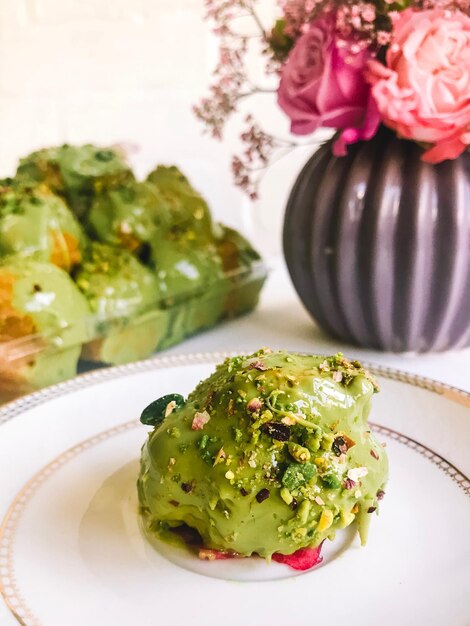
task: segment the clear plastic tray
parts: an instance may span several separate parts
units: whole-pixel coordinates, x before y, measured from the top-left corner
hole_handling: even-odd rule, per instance
[[[183,294],[174,302],[168,299],[158,302],[139,316],[132,318],[101,319],[95,316],[81,320],[82,328],[80,334],[86,340],[78,345],[65,342],[61,335],[48,336],[33,335],[0,343],[0,404],[40,388],[72,377],[79,371],[101,366],[126,363],[145,358],[180,342],[186,338],[216,325],[225,319],[235,317],[251,311],[256,305],[267,274],[266,265],[261,261],[255,261],[248,267],[227,273],[224,278],[207,285],[204,291]]]

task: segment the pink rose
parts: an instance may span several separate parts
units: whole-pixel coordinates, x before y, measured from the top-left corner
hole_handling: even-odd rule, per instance
[[[369,51],[365,50],[346,58],[347,53],[337,45],[335,26],[335,15],[318,19],[311,23],[307,32],[298,39],[283,68],[278,93],[278,103],[291,120],[291,132],[298,135],[308,134],[320,127],[330,127],[344,130],[332,149],[336,155],[345,155],[347,144],[363,139],[369,139],[376,133],[380,120],[377,108],[371,94],[371,89],[364,77],[364,71],[371,57]]]
[[[455,158],[463,152],[470,143],[470,18],[461,12],[438,9],[417,12],[407,9],[394,17],[392,41],[386,56],[387,67],[376,61],[370,61],[367,75],[372,87],[372,92],[385,123],[403,137],[432,145],[423,155],[423,160],[433,163]]]

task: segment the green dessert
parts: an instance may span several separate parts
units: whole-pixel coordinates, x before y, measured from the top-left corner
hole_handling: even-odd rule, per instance
[[[195,241],[201,245],[213,241],[214,229],[209,208],[202,196],[193,188],[188,180],[176,166],[166,167],[160,165],[148,175],[147,181],[156,186],[164,201],[158,222],[160,232],[163,236],[180,240]]]
[[[201,294],[214,283],[224,279],[223,264],[214,246],[197,247],[172,241],[158,240],[152,247],[152,257],[161,294],[168,306],[187,299],[189,295]]]
[[[53,192],[63,196],[65,195],[64,181],[59,164],[62,147],[59,146],[42,149],[34,152],[21,159],[20,159],[15,179],[28,184],[43,183],[47,185]]]
[[[222,260],[225,273],[235,272],[239,270],[245,270],[251,267],[254,263],[259,262],[261,258],[257,251],[252,246],[247,239],[234,229],[222,224],[218,224],[219,232],[216,242],[218,253]]]
[[[30,389],[37,388],[69,378],[75,374],[82,343],[86,337],[85,321],[91,312],[86,300],[66,272],[51,264],[17,257],[13,257],[4,261],[0,268],[0,345],[16,340],[23,340],[22,349],[11,349],[7,354],[8,358],[0,359],[0,389],[3,385],[12,384],[23,385]]]
[[[104,190],[94,198],[88,217],[88,226],[92,234],[103,242],[124,248],[139,254],[143,252],[144,246],[156,238],[160,217],[164,210],[164,201],[156,186],[145,182],[134,181],[121,186]]]
[[[204,247],[198,247],[180,242],[163,240],[156,241],[152,247],[152,257],[160,293],[162,298],[161,306],[169,311],[171,322],[168,326],[168,333],[161,347],[167,347],[198,331],[213,325],[226,313],[226,300],[230,285],[223,271],[223,265],[215,247],[208,244]]]
[[[363,544],[372,514],[377,511],[388,475],[388,462],[385,450],[372,434],[367,421],[372,396],[377,390],[377,384],[357,362],[350,362],[340,354],[327,358],[264,349],[250,356],[227,359],[210,377],[198,384],[185,401],[178,393],[157,400],[144,410],[141,421],[154,427],[142,449],[138,493],[146,532],[164,535],[170,529],[192,528],[200,535],[203,554],[247,556],[255,555],[288,563],[288,555],[315,554],[317,563],[322,541],[334,538],[336,531],[356,522]]]
[[[50,191],[45,185],[37,184],[33,186],[19,184],[12,180],[0,187],[0,257],[15,255],[26,257],[32,256],[38,260],[52,263],[69,272],[81,260],[86,244],[86,237],[81,226],[62,199]]]
[[[134,179],[132,172],[120,153],[114,149],[97,147],[89,144],[81,146],[65,145],[59,147],[47,148],[33,153],[22,159],[17,170],[17,179],[27,182],[44,182],[56,193],[65,197],[70,206],[79,217],[83,216],[89,208],[96,193],[105,188],[120,184]]]
[[[88,344],[84,349],[84,357],[90,360],[119,364],[146,357],[154,351],[166,329],[162,323],[162,318],[154,316],[153,311],[159,304],[159,288],[154,274],[140,263],[130,252],[100,243],[93,242],[88,256],[76,273],[75,279],[78,287],[87,299],[96,322],[100,327],[100,335],[107,335]]]
[[[82,359],[115,364],[147,357],[155,350],[169,347],[225,318],[232,317],[255,308],[266,274],[258,255],[246,240],[233,230],[213,222],[208,204],[177,167],[157,166],[144,182],[137,181],[119,149],[81,146],[64,145],[38,150],[21,159],[14,179],[0,179],[0,262],[18,272],[14,278],[4,279],[6,296],[0,299],[1,342],[0,357],[0,401],[5,399],[6,372],[10,370],[13,387],[22,380],[36,384],[40,380],[53,383],[75,373],[78,342],[83,344]],[[42,265],[46,267],[44,280],[55,281],[57,293],[49,285],[47,298],[42,293],[41,281],[35,281],[39,294],[24,306],[39,306],[42,321],[50,311],[50,324],[40,324],[20,308],[12,314],[10,288],[17,280],[24,284],[26,274],[36,277]],[[58,360],[62,328],[69,334],[73,319],[77,327],[77,342],[72,349],[67,341],[62,365]],[[69,299],[72,308],[77,297],[86,307],[84,316],[70,317],[64,309],[62,319],[54,308],[66,307],[70,289],[76,294]],[[46,350],[49,358],[53,346],[57,352],[49,368],[40,356]],[[47,264],[65,270],[70,276],[66,279]]]

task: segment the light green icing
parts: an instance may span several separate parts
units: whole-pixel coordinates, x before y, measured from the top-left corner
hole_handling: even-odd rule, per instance
[[[130,182],[126,185],[104,191],[95,198],[88,216],[88,224],[91,231],[100,241],[110,244],[124,247],[134,252],[139,252],[143,243],[152,241],[157,235],[157,225],[164,201],[156,186],[145,182]]]
[[[159,229],[161,236],[180,240],[191,241],[201,244],[213,241],[214,229],[209,208],[206,202],[198,192],[193,188],[188,180],[176,166],[166,167],[160,165],[148,175],[147,181],[156,186],[164,201],[158,220]]]
[[[258,554],[268,559],[275,552],[290,554],[303,547],[316,546],[326,538],[333,538],[336,531],[356,521],[364,543],[373,508],[378,506],[377,494],[385,485],[388,474],[388,462],[385,450],[371,433],[367,421],[375,386],[372,380],[357,363],[353,364],[340,355],[329,358],[263,350],[250,356],[228,359],[216,369],[215,373],[198,385],[181,408],[174,409],[149,436],[143,447],[138,488],[143,517],[148,533],[159,533],[183,523],[198,530],[206,547],[221,550],[231,550],[244,555]],[[278,424],[287,421],[289,441],[278,441],[268,433],[266,424]],[[362,474],[353,487],[347,482],[348,472]],[[194,421],[202,415],[208,420],[199,431],[194,429]],[[338,449],[344,434],[348,439],[348,448]],[[270,496],[260,503],[257,499],[265,488]]]
[[[16,176],[16,180],[26,183],[37,183],[42,182],[46,184],[51,190],[60,195],[65,195],[64,182],[59,165],[59,161],[62,148],[61,146],[45,148],[34,152],[19,160]]]
[[[26,257],[34,256],[38,260],[53,263],[68,271],[80,261],[87,244],[87,239],[80,224],[60,197],[52,193],[44,185],[26,186],[12,182],[11,184],[0,188],[0,257],[15,255]]]
[[[224,279],[224,274],[221,260],[215,248],[211,245],[197,248],[173,241],[159,240],[152,245],[152,256],[160,292],[167,306],[182,300],[186,300],[188,296],[200,293],[209,288],[211,284]]]
[[[39,340],[40,353],[33,352],[22,364],[16,375],[33,386],[39,388],[71,377],[75,374],[82,343],[86,338],[86,320],[90,314],[88,303],[66,272],[51,264],[14,257],[6,260],[0,267],[0,284],[7,283],[10,276],[14,276],[12,306],[15,311],[31,318],[36,332],[43,338]]]
[[[118,317],[128,317],[145,310],[159,301],[159,293],[156,280],[152,272],[141,264],[133,255],[126,251],[102,243],[92,242],[88,255],[75,275],[76,283],[89,302],[92,312],[97,314],[100,318],[107,319]]]
[[[77,272],[75,278],[77,285],[88,300],[91,310],[95,315],[100,334],[106,333],[106,337],[99,341],[99,349],[92,354],[89,351],[88,356],[105,362],[118,364],[145,357],[151,354],[166,331],[166,324],[162,322],[162,318],[152,314],[152,310],[159,307],[160,295],[155,275],[140,263],[130,252],[93,241],[88,257]]]
[[[20,160],[17,175],[18,179],[28,182],[33,181],[44,182],[53,190],[63,195],[75,213],[81,217],[87,212],[96,193],[107,187],[114,186],[134,179],[133,175],[129,167],[119,152],[109,148],[101,148],[88,144],[81,146],[62,145],[64,146],[45,149],[35,152]]]
[[[170,316],[167,335],[162,343],[161,348],[174,344],[197,331],[214,325],[225,312],[226,298],[230,285],[223,271],[222,263],[214,246],[208,245],[199,248],[179,242],[163,240],[158,240],[152,247],[152,255],[163,308],[169,310]]]

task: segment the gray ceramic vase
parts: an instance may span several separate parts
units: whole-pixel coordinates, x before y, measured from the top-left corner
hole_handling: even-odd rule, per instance
[[[335,337],[350,343],[381,350],[426,352],[470,346],[470,152],[456,159],[432,166],[420,160],[422,150],[418,145],[398,138],[386,128],[381,128],[374,139],[351,146],[346,157],[333,157],[330,142],[321,147],[308,162],[295,183],[287,207],[284,226],[284,253],[294,286],[307,309],[318,324]]]

